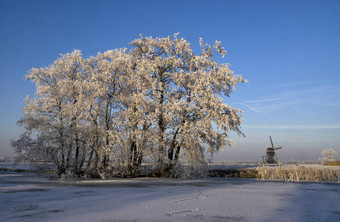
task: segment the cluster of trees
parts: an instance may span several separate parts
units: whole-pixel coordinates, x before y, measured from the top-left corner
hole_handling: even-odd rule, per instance
[[[204,44],[200,38],[200,53],[195,55],[188,42],[175,34],[173,38],[163,38],[141,37],[131,42],[131,50],[123,49],[110,50],[87,59],[83,58],[79,49],[63,55],[48,67],[31,70],[25,78],[35,83],[36,91],[33,98],[27,96],[23,110],[23,116],[19,123],[26,129],[19,139],[11,144],[21,156],[36,164],[49,162],[55,166],[56,172],[60,175],[68,171],[79,174],[101,175],[113,167],[118,170],[122,176],[135,176],[141,164],[147,162],[157,167],[160,175],[170,171],[181,159],[194,166],[204,163],[204,153],[205,149],[212,153],[232,143],[227,134],[231,130],[243,135],[240,130],[241,118],[241,110],[233,108],[224,103],[221,95],[229,96],[236,84],[246,81],[239,75],[234,75],[227,65],[214,62],[213,57],[216,53],[224,56],[226,52],[217,40],[214,45]]]

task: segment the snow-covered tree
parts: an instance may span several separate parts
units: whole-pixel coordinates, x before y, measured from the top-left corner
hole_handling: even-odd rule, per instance
[[[197,160],[203,158],[204,144],[208,145],[210,153],[216,151],[227,144],[231,145],[231,141],[228,137],[227,132],[231,130],[235,131],[239,134],[242,134],[239,128],[241,121],[240,115],[241,111],[233,108],[224,103],[220,95],[228,96],[235,88],[236,83],[244,82],[241,76],[236,75],[228,68],[228,64],[220,64],[212,60],[215,53],[224,56],[226,52],[217,40],[213,46],[206,45],[200,38],[201,52],[196,56],[188,43],[184,38],[178,39],[176,33],[173,39],[169,38],[154,38],[150,37],[146,38],[142,37],[133,41],[131,44],[134,48],[131,52],[136,59],[138,67],[143,67],[141,73],[147,73],[150,84],[150,88],[146,93],[147,98],[153,101],[155,106],[155,113],[157,124],[158,138],[157,163],[162,166],[164,161],[171,166],[178,161],[181,150],[183,150],[187,160]]]
[[[117,107],[117,98],[119,91],[119,79],[122,74],[119,69],[121,57],[125,54],[124,51],[118,50],[110,50],[104,53],[98,53],[96,57],[92,57],[87,60],[87,64],[86,71],[87,77],[84,84],[86,97],[85,104],[86,110],[85,114],[86,118],[87,128],[89,131],[90,149],[88,169],[94,173],[101,173],[98,171],[103,171],[108,165],[110,153],[113,146],[117,141],[117,133],[114,127]]]
[[[150,109],[152,109],[151,101],[146,98],[144,93],[147,89],[148,85],[139,70],[133,57],[128,53],[126,53],[126,49],[109,50],[90,59],[89,83],[91,87],[88,89],[90,107],[97,107],[90,110],[89,121],[95,123],[92,129],[101,129],[97,132],[103,132],[103,135],[95,136],[95,138],[102,138],[102,142],[98,144],[97,150],[99,149],[104,150],[105,156],[104,160],[111,156],[111,163],[118,169],[120,174],[126,176],[135,174],[138,170],[147,151],[148,143],[153,137],[152,131],[150,127],[152,123],[149,117]],[[96,166],[98,161],[94,161]]]
[[[34,98],[27,97],[23,109],[24,117],[18,122],[25,127],[27,131],[25,137],[33,135],[32,142],[27,144],[41,143],[41,139],[44,138],[42,143],[48,145],[48,152],[45,151],[44,146],[35,147],[35,153],[41,150],[40,157],[45,156],[45,161],[51,161],[55,164],[59,174],[64,173],[67,168],[72,168],[76,169],[83,160],[80,160],[81,153],[85,152],[82,148],[81,140],[82,131],[81,120],[83,107],[82,106],[82,95],[83,61],[80,51],[76,50],[71,53],[63,55],[58,59],[51,66],[39,69],[33,68],[25,78],[36,83],[36,90]]]
[[[338,152],[330,148],[329,148],[327,149],[326,149],[321,152],[322,155],[323,156],[318,159],[321,161],[322,164],[328,163],[326,162],[331,162],[335,161],[337,156],[338,156]]]
[[[146,96],[147,92],[150,88],[150,84],[145,73],[143,73],[144,68],[139,67],[135,58],[129,54],[129,56],[125,61],[125,71],[121,69],[123,74],[120,78],[120,92],[117,99],[117,103],[119,111],[117,115],[117,123],[119,130],[121,152],[122,156],[120,165],[127,167],[128,174],[135,175],[138,171],[139,166],[142,164],[144,157],[150,154],[150,150],[154,146],[153,142],[155,141],[155,133],[152,127],[155,121],[154,112],[154,102]]]

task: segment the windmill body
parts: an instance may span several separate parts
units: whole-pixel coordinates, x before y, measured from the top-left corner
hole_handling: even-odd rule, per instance
[[[276,155],[275,150],[282,149],[282,147],[275,147],[272,140],[271,135],[270,137],[271,147],[266,147],[266,154],[267,155],[263,156],[262,155],[263,163],[270,164],[274,164],[278,163],[278,160]]]

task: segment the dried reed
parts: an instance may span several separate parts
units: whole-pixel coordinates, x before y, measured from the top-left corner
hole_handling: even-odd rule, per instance
[[[262,165],[257,168],[257,179],[278,180],[282,180],[292,182],[310,181],[315,182],[335,182],[340,183],[340,167],[330,167],[318,165],[296,165],[272,166]]]

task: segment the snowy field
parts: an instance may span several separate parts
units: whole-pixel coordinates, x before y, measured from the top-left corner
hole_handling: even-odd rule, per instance
[[[0,221],[100,221],[104,222],[129,221],[239,221],[340,221],[340,184],[292,183],[261,181],[250,179],[235,179],[221,178],[198,180],[154,179],[150,178],[103,180],[91,180],[75,182],[62,182],[49,180],[42,176],[31,174],[24,174],[0,172]]]

